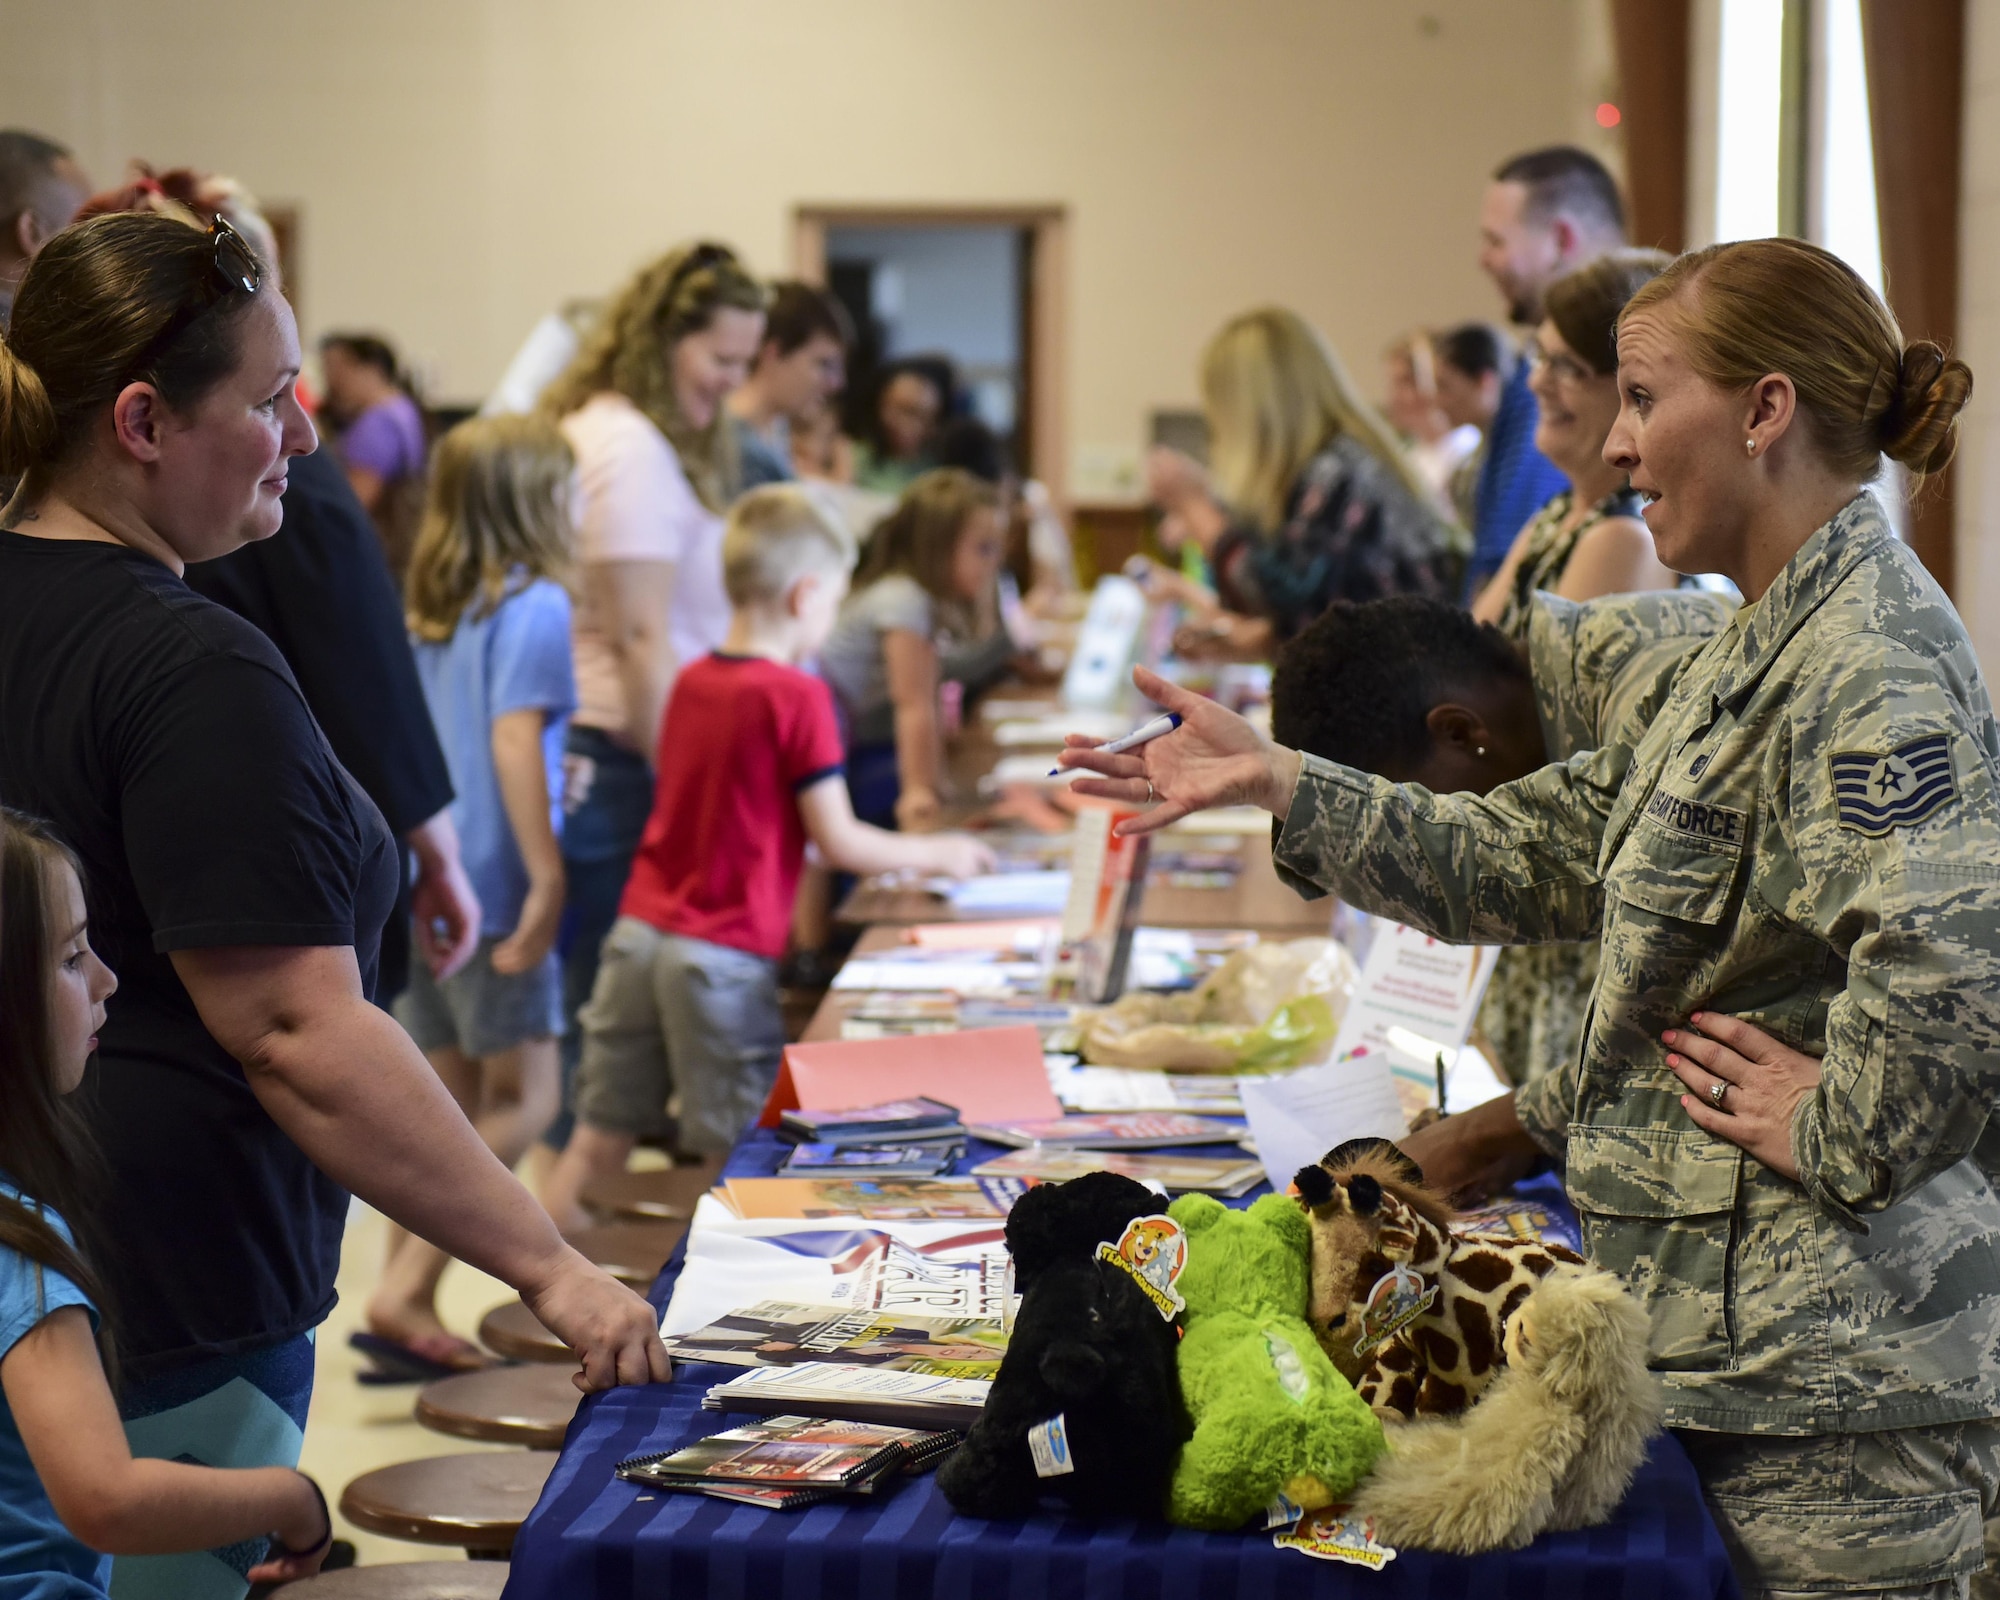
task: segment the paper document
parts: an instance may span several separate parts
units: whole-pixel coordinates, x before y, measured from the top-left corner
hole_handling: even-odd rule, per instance
[[[846,962],[830,986],[837,991],[890,991],[949,992],[964,995],[1005,995],[1023,986],[1034,987],[1043,972],[1040,963],[922,960],[865,957]]]
[[[1447,945],[1403,924],[1380,925],[1361,971],[1360,979],[1333,1045],[1331,1059],[1336,1063],[1362,1054],[1381,1055],[1392,1050],[1391,1030],[1398,1030],[1454,1055],[1469,1033],[1498,954],[1497,948]],[[1432,1062],[1424,1061],[1421,1068],[1429,1073]]]
[[[1070,895],[1071,873],[1067,870],[1042,870],[978,876],[950,885],[944,896],[961,914],[1059,914],[1064,908]]]
[[[1325,1153],[1350,1139],[1370,1137],[1400,1139],[1408,1129],[1386,1054],[1374,1054],[1281,1075],[1239,1077],[1238,1089],[1257,1149],[1273,1187],[1282,1192],[1298,1168],[1316,1163]]]

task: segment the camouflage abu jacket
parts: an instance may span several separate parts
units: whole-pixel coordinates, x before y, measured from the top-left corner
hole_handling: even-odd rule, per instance
[[[1864,493],[1814,534],[1764,595],[1687,663],[1637,746],[1586,753],[1486,795],[1431,796],[1308,757],[1273,853],[1284,875],[1463,942],[1577,939],[1603,921],[1604,956],[1574,1078],[1552,1075],[1520,1096],[1524,1122],[1566,1145],[1568,1185],[1593,1259],[1624,1276],[1651,1316],[1651,1363],[1667,1385],[1670,1424],[1744,1433],[1862,1432],[2000,1416],[2000,1204],[1971,1154],[2000,1081],[2000,737],[1968,639],[1949,603]],[[1822,1082],[1793,1122],[1797,1185],[1697,1127],[1680,1107],[1659,1034],[1705,1008],[1739,1016],[1824,1062]]]
[[[1535,592],[1524,605],[1522,619],[1544,748],[1553,761],[1620,741],[1629,744],[1648,726],[1681,663],[1707,638],[1725,627],[1735,607],[1718,596],[1691,591],[1660,591],[1573,602],[1547,592]],[[1590,992],[1598,969],[1599,944],[1595,936],[1585,942],[1510,946],[1502,950],[1475,1023],[1512,1082],[1524,1085],[1551,1073],[1566,1073],[1577,1059]]]

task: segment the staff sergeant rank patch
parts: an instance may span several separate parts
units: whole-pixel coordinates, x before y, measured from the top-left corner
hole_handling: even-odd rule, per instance
[[[1883,755],[1873,752],[1838,752],[1829,757],[1839,823],[1870,837],[1880,837],[1898,827],[1913,826],[1927,819],[1955,794],[1948,735],[1937,734],[1910,741]]]

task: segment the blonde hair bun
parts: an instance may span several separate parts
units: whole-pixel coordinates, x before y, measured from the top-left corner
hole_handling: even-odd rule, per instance
[[[1912,342],[1903,350],[1893,400],[1882,417],[1882,451],[1920,476],[1942,471],[1951,459],[1957,443],[1957,417],[1972,392],[1973,377],[1966,363],[1949,357],[1939,345],[1926,339]]]
[[[16,478],[44,460],[56,444],[58,425],[54,406],[37,372],[16,354],[7,340],[0,335],[0,473]]]

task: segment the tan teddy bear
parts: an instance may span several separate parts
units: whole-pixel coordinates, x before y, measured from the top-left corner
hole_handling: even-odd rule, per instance
[[[1587,1268],[1554,1272],[1538,1284],[1508,1322],[1505,1365],[1471,1409],[1453,1418],[1421,1419],[1388,1431],[1390,1451],[1356,1497],[1354,1515],[1375,1518],[1376,1535],[1386,1543],[1465,1554],[1526,1545],[1544,1530],[1589,1527],[1607,1519],[1626,1494],[1650,1440],[1661,1427],[1662,1396],[1646,1364],[1648,1324],[1643,1312],[1613,1275]]]

